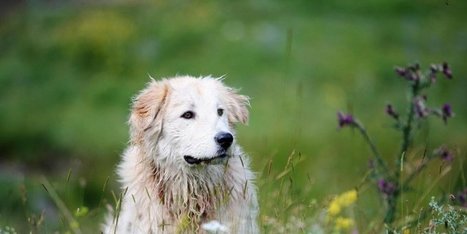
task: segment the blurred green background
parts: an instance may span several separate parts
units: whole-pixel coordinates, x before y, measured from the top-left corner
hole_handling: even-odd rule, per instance
[[[32,230],[45,233],[68,230],[67,220],[43,187],[45,179],[50,182],[71,213],[78,209],[89,208],[89,214],[75,215],[83,230],[98,230],[107,203],[113,204],[112,191],[119,192],[114,170],[128,139],[126,123],[131,97],[149,81],[148,75],[158,78],[180,74],[226,76],[225,82],[251,97],[251,112],[249,126],[239,126],[238,133],[240,143],[252,159],[252,167],[257,171],[262,217],[285,215],[293,201],[306,207],[297,213],[304,217],[315,214],[318,208],[308,205],[358,185],[365,174],[370,153],[359,135],[349,130],[338,130],[336,116],[338,110],[350,111],[364,122],[386,159],[392,162],[399,149],[400,137],[390,126],[392,122],[384,113],[384,105],[391,102],[401,111],[406,108],[405,82],[393,73],[394,66],[418,62],[427,70],[431,63],[449,62],[454,73],[452,82],[441,78],[428,95],[428,104],[435,107],[450,102],[456,115],[446,126],[440,120],[430,119],[421,129],[416,142],[432,149],[444,143],[457,150],[455,165],[449,175],[432,187],[432,181],[420,181],[420,188],[431,187],[427,193],[452,193],[465,187],[463,165],[467,147],[467,78],[467,13],[467,2],[455,0],[377,0],[355,1],[338,0],[288,1],[129,1],[51,1],[33,0],[17,1],[9,0],[0,4],[0,227],[11,226],[22,232]],[[287,176],[290,183],[283,209],[271,194],[276,184],[275,176],[280,174],[292,152],[301,160]],[[357,218],[362,224],[382,212],[376,192],[369,189],[362,196]],[[424,178],[437,177],[438,167],[423,173]],[[424,195],[426,190],[415,192],[416,196]]]

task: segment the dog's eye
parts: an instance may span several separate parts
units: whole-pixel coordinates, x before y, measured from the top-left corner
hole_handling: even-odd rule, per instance
[[[218,111],[217,112],[218,116],[222,116],[224,112],[224,110],[220,108],[216,110]]]
[[[187,119],[191,119],[194,118],[195,115],[194,112],[190,111],[187,111],[181,115],[181,118]]]

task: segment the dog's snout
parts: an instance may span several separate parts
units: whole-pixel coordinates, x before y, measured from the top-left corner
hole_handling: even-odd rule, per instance
[[[221,132],[217,134],[216,134],[214,138],[217,143],[224,149],[226,149],[230,147],[233,141],[233,135],[229,133],[225,132]]]

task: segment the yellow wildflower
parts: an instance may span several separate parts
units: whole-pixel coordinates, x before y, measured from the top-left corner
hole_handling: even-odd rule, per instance
[[[339,230],[346,230],[350,229],[353,225],[354,224],[353,220],[349,218],[339,217],[338,217],[335,222],[335,228]]]
[[[341,206],[348,206],[354,203],[357,199],[357,192],[354,188],[353,190],[348,191],[340,195],[337,199]]]
[[[328,213],[330,216],[334,216],[340,213],[341,209],[341,207],[337,200],[335,200],[337,199],[333,200],[330,204],[328,208]]]
[[[354,203],[357,199],[357,192],[355,189],[345,192],[333,199],[329,205],[328,210],[328,215],[330,216],[334,216],[340,213],[342,209]]]

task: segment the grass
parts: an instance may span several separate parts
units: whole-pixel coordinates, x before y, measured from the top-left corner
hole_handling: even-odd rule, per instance
[[[404,156],[411,161],[421,160],[424,148],[446,143],[457,149],[456,160],[448,170],[443,164],[430,165],[414,182],[414,190],[401,199],[398,220],[412,219],[428,206],[430,196],[453,193],[465,187],[464,158],[467,146],[465,114],[467,80],[466,56],[465,2],[455,1],[410,1],[364,1],[357,4],[335,0],[304,2],[300,1],[276,2],[230,2],[208,1],[202,3],[158,1],[133,3],[123,1],[116,4],[68,4],[48,5],[40,1],[28,3],[0,20],[0,155],[0,200],[0,228],[13,227],[20,233],[30,231],[42,233],[73,231],[63,210],[68,210],[84,234],[98,229],[108,204],[116,205],[112,194],[120,194],[114,172],[115,166],[128,139],[126,121],[131,97],[149,80],[148,76],[165,77],[181,74],[226,76],[226,83],[252,98],[250,126],[240,126],[238,132],[240,143],[252,158],[253,169],[257,171],[261,211],[260,221],[265,232],[295,228],[321,222],[322,212],[335,195],[354,188],[358,188],[358,198],[351,212],[358,228],[364,234],[383,230],[381,203],[374,188],[361,182],[367,172],[367,161],[372,155],[356,131],[337,131],[336,111],[344,107],[365,122],[368,132],[376,139],[383,159],[391,159],[399,143],[397,132],[386,131],[392,123],[385,121],[384,106],[389,99],[395,106],[404,103],[406,96],[397,92],[402,88],[392,69],[394,65],[418,61],[422,63],[449,61],[453,68],[456,86],[448,85],[441,82],[432,91],[429,102],[434,106],[443,105],[437,100],[451,100],[456,115],[447,127],[437,121],[429,121],[415,137],[415,144],[420,146]],[[60,208],[49,192],[54,190],[67,209]],[[416,168],[416,164],[405,164],[406,171]],[[80,213],[85,207],[89,209],[86,214]],[[43,182],[43,175],[51,185]]]

